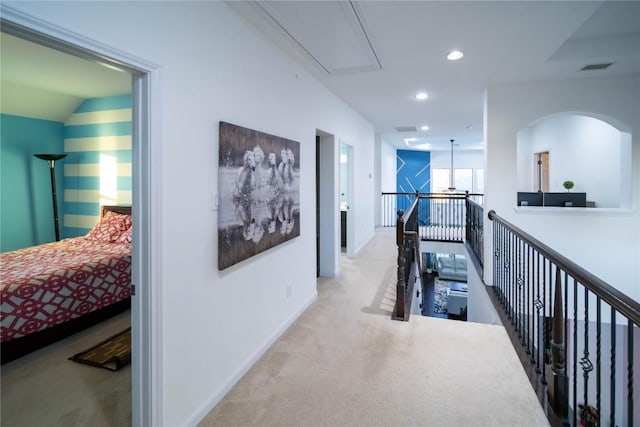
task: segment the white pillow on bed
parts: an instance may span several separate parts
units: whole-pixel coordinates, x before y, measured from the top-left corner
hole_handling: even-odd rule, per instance
[[[94,228],[86,235],[86,239],[95,241],[106,242],[115,242],[120,236],[125,231],[131,227],[131,215],[125,215],[110,211],[108,211]]]

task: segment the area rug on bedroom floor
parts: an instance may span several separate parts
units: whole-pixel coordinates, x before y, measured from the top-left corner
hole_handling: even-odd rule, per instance
[[[96,367],[99,367],[113,371],[116,371],[129,364],[131,360],[131,327],[121,332],[110,337],[105,340],[70,357],[69,359],[76,362]]]
[[[441,281],[436,278],[434,281],[434,313],[443,314],[447,314],[447,297],[448,283]]]

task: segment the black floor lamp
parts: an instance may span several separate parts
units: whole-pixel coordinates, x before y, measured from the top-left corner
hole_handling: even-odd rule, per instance
[[[53,208],[54,220],[56,242],[60,240],[59,225],[57,202],[56,186],[55,177],[55,162],[67,156],[66,154],[34,154],[34,156],[40,159],[45,160],[49,162],[51,185]]]

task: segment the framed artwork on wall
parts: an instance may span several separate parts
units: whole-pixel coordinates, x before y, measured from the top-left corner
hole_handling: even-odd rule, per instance
[[[300,143],[295,141],[224,122],[220,122],[219,131],[219,168],[218,177],[219,193],[218,238],[218,269],[222,270],[300,235],[300,193],[299,189],[300,175],[299,161],[300,155]]]

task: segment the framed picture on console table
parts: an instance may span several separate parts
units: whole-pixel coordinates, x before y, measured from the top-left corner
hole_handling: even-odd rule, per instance
[[[299,161],[300,155],[300,143],[295,141],[224,122],[220,122],[219,133],[219,169],[218,264],[218,269],[222,270],[300,235],[300,193],[299,189],[300,175]]]

